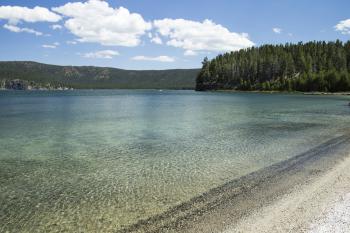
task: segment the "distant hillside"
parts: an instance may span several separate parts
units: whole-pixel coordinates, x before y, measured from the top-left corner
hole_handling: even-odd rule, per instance
[[[350,91],[350,41],[343,43],[338,40],[334,42],[317,41],[305,43],[278,45],[266,45],[246,49],[221,55],[211,60],[204,59],[202,68],[198,76],[196,86],[196,90],[246,90],[275,91],[301,91],[305,92],[314,91],[327,92]]]
[[[63,66],[51,65],[27,61],[10,61],[8,62],[0,62],[0,87],[4,88],[5,86],[22,85],[22,79],[25,83],[31,83],[36,86],[51,87],[66,87],[78,89],[115,89],[117,88],[124,89],[195,89],[195,79],[200,69],[184,69],[162,70],[126,70],[114,68],[86,66]],[[16,81],[11,80],[20,80],[20,82]]]

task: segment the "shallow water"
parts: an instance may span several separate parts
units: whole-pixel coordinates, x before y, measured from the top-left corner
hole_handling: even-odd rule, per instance
[[[28,92],[0,91],[0,231],[21,232],[65,231],[74,232],[105,232],[116,230],[166,210],[208,190],[248,173],[303,152],[349,129],[350,118],[349,97],[339,96],[315,96],[276,94],[236,93],[222,93],[182,91],[110,90],[78,91],[38,91]]]

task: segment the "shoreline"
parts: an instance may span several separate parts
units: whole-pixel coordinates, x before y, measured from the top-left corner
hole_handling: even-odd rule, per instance
[[[274,232],[297,232],[320,233],[343,232],[347,232],[350,228],[350,170],[348,169],[350,165],[350,152],[348,152],[348,156],[337,163],[333,168],[317,177],[302,184],[296,185],[290,192],[282,196],[272,203],[257,210],[248,216],[229,227],[221,233],[256,232],[261,232],[265,233]]]
[[[21,89],[14,89],[0,88],[0,91],[15,91],[24,92],[47,91],[63,91],[96,90],[143,90],[166,91],[183,91],[206,92],[216,92],[221,93],[219,92],[228,93],[249,93],[270,94],[289,94],[294,95],[292,94],[313,95],[325,95],[334,96],[332,95],[341,96],[350,96],[350,92],[310,92],[288,91],[257,91],[229,90],[203,90],[199,91],[194,89],[186,88],[177,89],[159,88],[104,88],[79,88],[66,87],[62,88],[38,88],[19,90]]]
[[[45,88],[39,89],[32,89],[20,90],[12,89],[0,88],[0,92],[2,91],[6,92],[7,91],[29,92],[56,91],[76,91],[83,90],[81,91],[88,90],[90,91],[95,90],[142,90],[165,91],[187,91],[202,92],[235,93],[247,93],[270,94],[279,94],[302,95],[309,95],[314,96],[312,95],[321,96],[350,96],[350,92],[306,92],[290,91],[292,92],[284,91],[252,91],[230,90],[208,90],[200,91],[193,89],[185,89],[187,88],[179,89],[170,89],[164,88],[160,89],[154,88],[141,89],[131,88],[114,88],[110,89],[106,88],[88,89],[84,88],[79,89],[77,88],[56,88],[49,89]]]
[[[302,187],[313,187],[312,183],[325,176],[337,166],[342,164],[345,159],[350,162],[349,156],[350,142],[350,135],[342,135],[329,140],[314,148],[306,152],[281,162],[275,164],[231,181],[222,186],[215,188],[180,205],[171,209],[164,213],[139,222],[131,226],[127,227],[117,232],[186,232],[191,233],[204,232],[223,232],[227,233],[234,232],[243,232],[235,230],[241,225],[245,226],[244,221],[258,222],[257,213],[262,212],[277,203],[284,203],[283,198],[294,193]],[[287,207],[286,213],[291,212]]]
[[[255,90],[251,91],[237,90],[204,90],[202,91],[197,91],[200,92],[226,92],[231,93],[229,92],[236,93],[252,93],[271,94],[295,94],[312,95],[346,95],[344,96],[350,95],[350,92],[311,92],[293,91],[261,91]]]

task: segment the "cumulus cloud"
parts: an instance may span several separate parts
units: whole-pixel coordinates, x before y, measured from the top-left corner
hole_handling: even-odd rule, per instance
[[[56,22],[61,20],[61,16],[50,11],[46,8],[37,6],[33,8],[24,7],[18,6],[0,6],[0,19],[9,21],[3,27],[9,31],[18,33],[23,32],[33,34],[37,36],[45,35],[43,33],[35,30],[31,28],[17,26],[18,23],[25,22],[33,23],[38,22]]]
[[[91,58],[106,59],[111,59],[115,56],[119,55],[119,52],[118,52],[114,50],[101,50],[103,51],[99,51],[87,53],[83,54],[83,57],[87,58]]]
[[[23,32],[27,33],[34,34],[37,36],[42,36],[43,34],[43,33],[30,28],[21,28],[17,26],[13,25],[5,24],[3,27],[8,30],[12,32],[20,33]]]
[[[187,50],[184,52],[184,56],[196,56],[197,54],[197,52],[191,50]]]
[[[44,48],[54,49],[56,48],[61,44],[59,42],[55,42],[52,44],[45,44],[41,46]]]
[[[155,43],[156,44],[163,44],[162,39],[157,35],[153,37],[151,37],[151,42]]]
[[[163,19],[161,20],[155,20],[153,24],[159,34],[164,37],[168,38],[167,45],[180,48],[191,51],[213,51],[217,52],[228,51],[235,51],[244,48],[250,47],[255,44],[251,41],[250,41],[246,33],[239,33],[231,32],[226,28],[207,19],[202,22],[180,19]]]
[[[58,24],[55,24],[50,26],[51,28],[51,29],[55,30],[59,30],[63,28],[62,26]]]
[[[274,27],[276,28],[272,28],[272,31],[277,34],[281,34],[282,33],[282,29],[280,28]]]
[[[132,60],[143,61],[150,61],[167,62],[174,62],[175,60],[175,58],[167,56],[158,56],[154,57],[142,56],[136,56],[131,58]]]
[[[345,19],[347,20],[343,20],[341,21],[334,27],[336,31],[340,31],[343,34],[350,34],[350,19]]]
[[[16,25],[18,23],[22,21],[33,23],[38,22],[56,22],[60,20],[61,20],[61,16],[50,11],[46,8],[37,6],[33,8],[30,8],[18,6],[0,6],[0,19],[8,20],[8,23],[12,25]]]
[[[141,41],[140,37],[145,34],[147,30],[151,29],[151,23],[146,22],[140,14],[134,13],[130,13],[128,9],[122,7],[118,8],[111,8],[107,2],[98,0],[90,0],[86,2],[80,2],[68,3],[59,7],[52,8],[52,10],[63,15],[68,18],[65,22],[65,27],[72,33],[78,37],[80,42],[94,42],[109,46],[124,46],[131,47],[139,45]]]

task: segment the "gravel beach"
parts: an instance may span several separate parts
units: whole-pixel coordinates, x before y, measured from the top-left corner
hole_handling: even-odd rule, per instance
[[[346,134],[334,138],[302,154],[249,174],[205,193],[162,214],[140,222],[128,228],[124,229],[120,232],[200,232],[204,233],[209,232],[235,233],[240,232],[349,232],[350,190],[350,158],[349,154],[350,148],[350,136]]]

